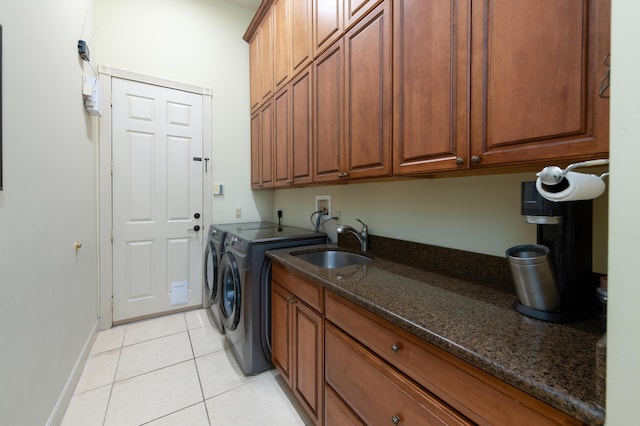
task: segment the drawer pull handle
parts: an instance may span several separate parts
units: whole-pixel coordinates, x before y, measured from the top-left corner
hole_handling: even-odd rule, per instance
[[[394,425],[398,425],[400,421],[400,417],[396,415],[395,415],[391,417],[391,420]]]
[[[391,348],[394,353],[398,353],[399,349],[400,351],[400,346],[398,344],[394,344],[390,346],[392,347]],[[395,415],[394,417],[396,417]]]

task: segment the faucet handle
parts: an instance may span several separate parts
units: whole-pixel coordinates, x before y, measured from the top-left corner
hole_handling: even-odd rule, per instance
[[[356,221],[357,221],[363,225],[363,227],[364,227],[368,226],[361,220],[357,218],[356,217]]]
[[[368,226],[361,220],[356,218],[356,222],[357,221],[362,225],[362,229],[361,232],[366,235],[368,228]]]

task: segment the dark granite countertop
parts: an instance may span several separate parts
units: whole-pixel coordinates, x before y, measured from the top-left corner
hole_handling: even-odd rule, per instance
[[[413,334],[462,359],[492,375],[588,424],[597,425],[604,424],[605,410],[597,401],[597,359],[596,348],[604,331],[599,321],[594,320],[570,325],[549,323],[527,317],[511,309],[515,294],[493,286],[480,284],[474,281],[410,266],[383,258],[372,252],[375,260],[364,264],[331,270],[317,267],[294,256],[291,252],[322,250],[336,245],[325,245],[268,251],[268,256],[293,271],[314,281]]]

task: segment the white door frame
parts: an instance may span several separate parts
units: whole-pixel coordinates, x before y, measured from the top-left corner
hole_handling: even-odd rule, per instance
[[[120,78],[203,95],[203,157],[211,160],[212,148],[212,93],[211,89],[194,86],[99,65],[98,72],[99,78],[103,93],[103,115],[100,121],[100,128],[98,157],[99,169],[99,182],[98,213],[99,281],[98,285],[100,320],[100,330],[111,329],[113,320],[112,311],[113,278],[112,271],[113,263],[112,240],[112,120],[111,97],[112,78]],[[205,161],[203,172],[203,207],[202,216],[203,232],[207,233],[208,225],[211,221],[212,209],[212,161]],[[203,254],[207,238],[203,238]]]

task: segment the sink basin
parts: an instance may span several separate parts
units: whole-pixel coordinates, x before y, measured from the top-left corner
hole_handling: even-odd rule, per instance
[[[298,258],[321,268],[332,269],[356,265],[369,262],[373,259],[359,254],[344,251],[334,250],[326,250],[324,251],[301,253],[291,253]]]

